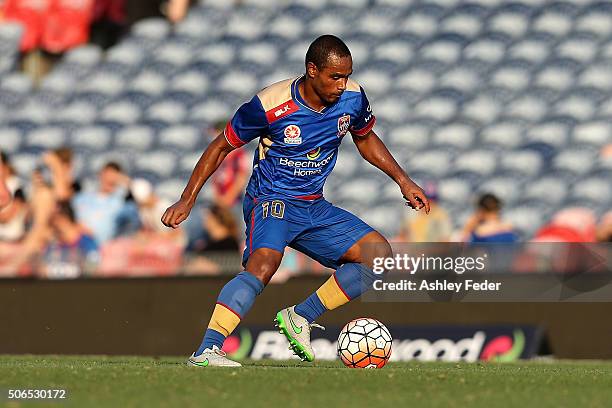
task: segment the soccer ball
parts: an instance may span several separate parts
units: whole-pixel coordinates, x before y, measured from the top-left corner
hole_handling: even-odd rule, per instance
[[[358,318],[347,323],[341,331],[338,340],[338,354],[343,363],[350,368],[382,368],[387,362],[391,355],[392,338],[390,333],[386,327],[380,322],[372,318]]]

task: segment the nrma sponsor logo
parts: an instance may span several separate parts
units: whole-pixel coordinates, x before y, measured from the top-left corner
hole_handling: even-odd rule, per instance
[[[433,340],[423,338],[409,339],[393,339],[391,361],[443,361],[456,362],[460,361],[473,362],[480,360],[497,361],[513,361],[519,359],[524,349],[525,343],[524,333],[520,330],[515,330],[512,338],[508,336],[498,336],[486,342],[486,335],[484,331],[476,331],[473,336],[455,340],[444,338]],[[248,355],[252,360],[267,359],[283,360],[296,358],[288,348],[288,344],[284,337],[280,335],[275,331],[262,331],[257,335],[250,353],[244,354],[244,347],[236,347],[236,350],[243,350],[242,354],[233,354],[226,346],[230,336],[223,348],[230,356],[238,359]],[[337,360],[337,342],[322,338],[318,338],[311,341],[318,360]],[[248,338],[250,344],[252,338],[250,332],[246,335],[247,330],[242,330],[240,336],[243,342]]]

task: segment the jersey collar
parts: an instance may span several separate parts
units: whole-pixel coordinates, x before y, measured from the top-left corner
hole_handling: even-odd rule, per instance
[[[318,115],[323,115],[327,113],[337,102],[338,104],[339,98],[334,104],[324,107],[324,109],[320,111],[317,111],[310,107],[302,97],[299,91],[299,84],[304,81],[304,75],[295,79],[292,84],[291,89],[291,93],[292,97],[300,106],[304,107],[308,111]]]

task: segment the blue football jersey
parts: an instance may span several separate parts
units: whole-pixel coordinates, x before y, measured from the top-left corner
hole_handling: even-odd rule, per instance
[[[336,163],[339,145],[348,132],[358,136],[364,136],[372,129],[376,120],[372,112],[364,90],[354,81],[349,79],[345,91],[335,103],[318,112],[308,107],[299,93],[298,86],[303,77],[278,82],[264,89],[246,103],[242,105],[226,126],[224,133],[227,140],[231,145],[237,148],[256,138],[260,139],[253,162],[253,172],[247,187],[247,193],[254,197],[276,194],[295,198],[314,199],[322,195],[324,183]]]

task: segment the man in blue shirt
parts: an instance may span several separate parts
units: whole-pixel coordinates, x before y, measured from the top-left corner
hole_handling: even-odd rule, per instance
[[[296,249],[337,271],[319,289],[300,304],[286,308],[277,313],[276,320],[280,330],[287,338],[294,352],[304,361],[314,361],[314,353],[310,344],[310,330],[315,319],[328,310],[334,309],[359,296],[374,279],[372,264],[374,258],[391,256],[391,247],[384,237],[354,215],[327,202],[322,196],[324,183],[336,163],[339,145],[349,132],[362,157],[391,177],[397,184],[411,207],[429,212],[429,203],[422,189],[407,176],[372,129],[376,121],[364,91],[357,83],[349,78],[352,73],[352,59],[348,47],[337,36],[325,35],[316,39],[306,52],[306,75],[271,85],[240,107],[225,129],[208,147],[197,164],[179,201],[165,211],[161,222],[174,229],[187,218],[203,185],[229,152],[257,138],[259,144],[254,157],[253,172],[246,191],[243,209],[247,238],[243,259],[245,270],[225,285],[220,293],[201,346],[189,359],[188,363],[195,366],[237,366],[241,365],[226,358],[221,350],[224,339],[232,332],[279,267],[286,245]]]
[[[116,162],[109,162],[103,166],[99,174],[99,185],[97,191],[84,191],[77,194],[72,201],[77,218],[82,224],[89,228],[98,243],[103,244],[116,236],[117,228],[117,220],[125,203],[125,198],[129,178],[122,171],[121,167]]]

